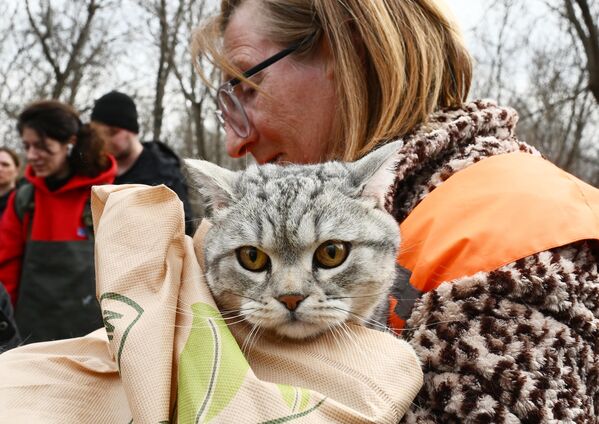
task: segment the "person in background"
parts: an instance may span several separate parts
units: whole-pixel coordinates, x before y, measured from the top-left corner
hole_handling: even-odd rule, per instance
[[[471,81],[471,61],[456,23],[442,0],[222,0],[220,12],[195,34],[194,64],[200,55],[208,56],[223,72],[223,82],[216,92],[220,115],[225,127],[227,152],[235,158],[250,153],[258,163],[314,163],[333,159],[354,160],[388,141],[404,140],[397,153],[396,180],[386,199],[387,208],[400,226],[402,237],[397,263],[410,272],[409,283],[398,278],[389,299],[388,327],[409,342],[419,356],[424,372],[424,386],[401,422],[418,423],[466,422],[481,423],[597,422],[599,414],[599,223],[599,191],[545,161],[537,150],[516,137],[517,112],[490,101],[466,101]]]
[[[1,217],[5,209],[10,195],[15,188],[17,179],[18,177],[20,162],[18,155],[12,149],[5,147],[0,147],[0,217]]]
[[[76,111],[69,105],[53,100],[35,102],[27,107],[18,115],[17,128],[26,153],[27,165],[25,172],[26,182],[11,194],[6,210],[0,223],[0,281],[8,292],[15,307],[15,320],[25,343],[81,336],[102,326],[101,314],[95,297],[94,242],[90,203],[91,186],[112,183],[116,173],[116,161],[105,152],[103,141],[89,126],[82,124]]]
[[[111,91],[96,100],[91,115],[92,127],[98,131],[105,140],[108,150],[117,159],[117,175],[114,184],[138,184],[155,185],[164,184],[175,192],[184,204],[186,234],[192,235],[195,228],[191,207],[188,198],[187,187],[180,169],[180,161],[177,155],[166,145],[159,141],[141,142],[138,135],[139,131],[138,116],[135,103],[128,95],[115,91]]]

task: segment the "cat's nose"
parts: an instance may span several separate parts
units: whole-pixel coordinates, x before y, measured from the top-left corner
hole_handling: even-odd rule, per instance
[[[287,309],[291,311],[295,311],[299,305],[305,298],[305,296],[297,294],[285,294],[287,295],[282,295],[278,297],[277,296],[277,300],[284,304]]]

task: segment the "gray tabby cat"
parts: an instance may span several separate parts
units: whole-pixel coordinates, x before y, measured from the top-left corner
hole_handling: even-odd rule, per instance
[[[394,180],[394,166],[400,143],[394,142],[374,151],[354,163],[330,162],[321,164],[279,166],[270,164],[250,167],[244,171],[233,172],[201,160],[186,160],[190,176],[213,206],[212,226],[205,237],[205,258],[207,282],[221,311],[240,315],[251,324],[289,338],[300,339],[311,337],[349,321],[364,324],[385,319],[375,315],[379,312],[386,318],[387,294],[394,280],[396,255],[400,240],[398,224],[384,209],[384,197]]]

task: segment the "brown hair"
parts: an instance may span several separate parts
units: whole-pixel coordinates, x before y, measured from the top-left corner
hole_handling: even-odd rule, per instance
[[[17,169],[20,167],[20,159],[16,152],[8,147],[0,146],[0,152],[4,152],[8,154],[11,158],[14,164]]]
[[[329,45],[335,65],[336,90],[339,103],[335,121],[336,127],[330,150],[331,158],[353,160],[369,151],[382,142],[403,136],[427,120],[431,112],[443,107],[459,107],[465,100],[470,88],[472,68],[471,61],[458,28],[441,0],[258,0],[263,12],[261,18],[265,20],[265,35],[283,46],[297,42],[312,33],[317,35],[307,49],[316,49],[323,37]],[[196,59],[203,55],[229,74],[242,78],[239,71],[227,61],[222,48],[222,36],[235,10],[244,0],[221,0],[221,13],[214,17],[195,33],[192,43],[192,51]],[[203,79],[208,83],[208,78],[198,69]]]
[[[76,138],[76,142],[68,159],[70,168],[74,174],[95,177],[109,166],[108,158],[104,148],[104,142],[88,124],[83,124],[79,118],[78,112],[71,106],[55,100],[44,100],[32,104],[25,108],[18,116],[17,129],[21,136],[25,127],[34,130],[41,139],[44,146],[47,137],[64,144],[69,143],[74,135]]]

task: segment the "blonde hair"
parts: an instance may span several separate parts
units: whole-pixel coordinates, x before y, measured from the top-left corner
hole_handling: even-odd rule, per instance
[[[333,58],[338,106],[333,137],[330,148],[330,159],[354,160],[384,141],[404,136],[419,125],[426,122],[430,114],[439,108],[453,108],[461,106],[467,97],[470,86],[472,70],[471,60],[458,27],[442,0],[257,0],[261,6],[262,19],[265,23],[265,33],[271,40],[284,46],[297,42],[310,34],[317,35],[299,54],[308,54],[318,48],[320,39],[324,38],[328,44]],[[221,12],[195,33],[192,45],[193,57],[208,56],[219,67],[240,78],[240,71],[227,62],[222,50],[222,35],[234,11],[244,0],[221,0]],[[202,70],[197,69],[205,80]]]

